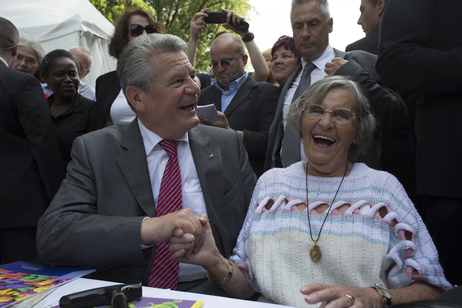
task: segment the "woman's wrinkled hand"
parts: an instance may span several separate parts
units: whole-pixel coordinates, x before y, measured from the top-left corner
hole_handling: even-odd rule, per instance
[[[368,287],[364,288],[356,287],[348,287],[318,283],[306,284],[301,288],[300,292],[305,295],[305,301],[310,304],[322,303],[320,308],[340,308],[344,307],[365,308],[382,308],[384,305],[383,298],[372,288]]]

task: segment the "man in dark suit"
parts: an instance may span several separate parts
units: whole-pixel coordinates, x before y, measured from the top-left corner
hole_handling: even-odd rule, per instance
[[[355,42],[348,45],[345,50],[347,52],[355,50],[363,50],[377,55],[378,51],[379,30],[385,4],[385,0],[361,0],[360,11],[361,13],[357,23],[361,26],[366,35],[365,37]]]
[[[417,193],[416,185],[415,162],[415,114],[417,95],[418,94],[404,91],[397,91],[405,103],[408,111],[408,119],[403,130],[395,134],[383,134],[381,142],[381,169],[391,173],[398,178],[416,207],[421,213],[421,206],[420,199]],[[385,6],[385,0],[361,0],[360,11],[361,13],[357,23],[361,25],[367,36],[347,46],[345,50],[349,52],[356,50],[363,50],[371,53],[377,55],[378,53],[380,26]]]
[[[388,0],[382,21],[377,68],[382,78],[387,85],[397,89],[420,93],[417,103],[415,124],[417,143],[416,163],[417,177],[417,192],[422,195],[423,218],[439,252],[441,264],[449,281],[454,284],[462,284],[462,265],[460,261],[462,254],[462,229],[460,223],[462,216],[462,192],[460,188],[462,169],[460,161],[462,154],[462,123],[458,117],[462,110],[462,36],[460,32],[462,21],[460,17],[462,10],[462,0],[449,0],[442,2],[434,0]]]
[[[371,167],[380,168],[380,133],[387,133],[398,132],[403,128],[407,115],[406,108],[400,97],[394,92],[380,85],[380,79],[375,69],[376,56],[363,51],[357,51],[346,53],[333,48],[329,44],[329,34],[333,29],[333,21],[329,13],[327,0],[293,0],[291,14],[292,29],[296,47],[302,58],[302,63],[286,82],[281,92],[273,121],[269,133],[267,157],[265,163],[265,170],[276,167],[285,167],[302,159],[306,161],[303,150],[302,141],[298,135],[293,136],[291,144],[283,136],[295,135],[285,125],[285,118],[292,102],[302,94],[296,91],[300,83],[307,87],[316,81],[326,76],[335,75],[349,76],[353,80],[360,84],[369,100],[374,114],[378,120],[380,130],[377,135],[372,149],[361,159]],[[310,80],[302,79],[302,74],[307,64],[313,68],[309,76]],[[283,152],[291,154],[285,156]]]
[[[36,234],[37,222],[51,201],[64,177],[64,172],[57,141],[53,133],[51,117],[45,97],[39,82],[34,76],[14,70],[8,67],[13,61],[18,49],[19,35],[15,26],[8,20],[0,17],[0,148],[0,155],[1,159],[0,172],[0,264],[23,260],[42,264],[36,249]]]
[[[274,113],[280,91],[278,87],[266,82],[257,82],[245,72],[245,67],[248,57],[245,53],[244,42],[235,35],[230,33],[222,33],[216,37],[210,48],[211,63],[216,81],[213,85],[202,90],[199,100],[199,105],[214,104],[220,115],[220,120],[214,121],[200,116],[201,121],[206,124],[237,131],[242,138],[254,171],[259,177],[262,173],[266,154],[269,127],[274,119]]]
[[[87,134],[75,140],[72,152],[73,159],[68,168],[68,175],[49,208],[39,222],[38,250],[46,262],[56,264],[71,264],[97,268],[95,278],[124,282],[147,281],[153,262],[159,257],[157,253],[159,243],[169,242],[174,231],[178,226],[188,233],[182,236],[192,244],[191,250],[199,247],[202,234],[202,225],[197,215],[207,212],[217,245],[225,256],[230,256],[245,217],[256,180],[240,137],[236,132],[200,125],[196,110],[200,89],[194,81],[195,72],[183,51],[187,43],[172,35],[147,34],[137,37],[127,45],[119,59],[117,72],[126,96],[138,117],[131,123],[119,124]],[[162,188],[170,160],[173,156],[177,157],[181,173],[180,198],[183,209],[158,217]],[[180,265],[176,277],[178,281],[177,290],[225,295],[219,287],[208,282],[203,268]],[[162,141],[176,141],[178,155],[170,155],[162,146]]]

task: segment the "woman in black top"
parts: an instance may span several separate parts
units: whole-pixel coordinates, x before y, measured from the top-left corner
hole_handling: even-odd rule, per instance
[[[115,124],[121,123],[130,122],[135,118],[135,114],[130,108],[122,91],[116,71],[112,71],[98,77],[96,81],[96,103],[94,108],[95,118],[95,126],[91,129],[98,129]],[[148,12],[142,9],[136,9],[129,6],[116,23],[115,30],[108,47],[110,55],[117,59],[125,46],[134,38],[140,35],[151,33],[166,33],[165,28]]]
[[[78,93],[79,83],[79,64],[75,58],[66,50],[58,49],[47,54],[42,61],[41,68],[41,73],[44,80],[53,91],[52,95],[48,97],[49,106],[55,131],[62,157],[65,167],[71,160],[70,154],[73,142],[75,138],[88,132],[93,124],[93,114],[91,111],[95,102],[85,98]]]

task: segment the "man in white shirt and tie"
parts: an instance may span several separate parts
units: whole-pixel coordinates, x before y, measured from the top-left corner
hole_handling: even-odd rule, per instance
[[[292,136],[284,145],[286,131],[285,118],[291,103],[298,97],[293,97],[300,82],[307,87],[316,81],[331,75],[344,75],[359,83],[365,92],[368,98],[375,116],[379,121],[380,133],[398,132],[402,129],[407,117],[407,111],[404,103],[398,94],[380,85],[380,79],[375,69],[376,56],[362,51],[355,51],[348,53],[335,49],[329,44],[329,35],[333,30],[333,20],[330,16],[327,0],[292,0],[291,21],[296,48],[302,57],[302,62],[299,67],[288,80],[281,92],[276,110],[274,119],[269,131],[267,153],[265,163],[265,170],[277,167],[285,167],[299,160],[306,160],[303,149],[303,143],[299,136]],[[371,167],[380,168],[380,140],[378,136],[373,146],[373,151],[360,158]],[[309,85],[302,77],[303,69],[307,63],[313,63],[315,66],[310,75]],[[287,158],[283,155],[284,151],[291,154]],[[299,142],[292,142],[297,138]]]

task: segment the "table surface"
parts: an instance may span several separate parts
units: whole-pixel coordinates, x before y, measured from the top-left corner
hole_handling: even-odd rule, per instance
[[[204,308],[212,307],[229,308],[241,307],[258,308],[267,308],[290,307],[290,306],[279,305],[254,301],[248,301],[224,297],[207,295],[202,294],[169,290],[146,287],[143,287],[143,297],[151,297],[166,298],[187,300],[204,301]],[[80,278],[63,285],[59,287],[45,298],[33,306],[33,308],[50,308],[59,304],[59,299],[65,295],[85,290],[119,284],[114,282],[104,281],[84,278]],[[20,304],[14,308],[22,308]],[[29,304],[28,307],[32,307]]]

